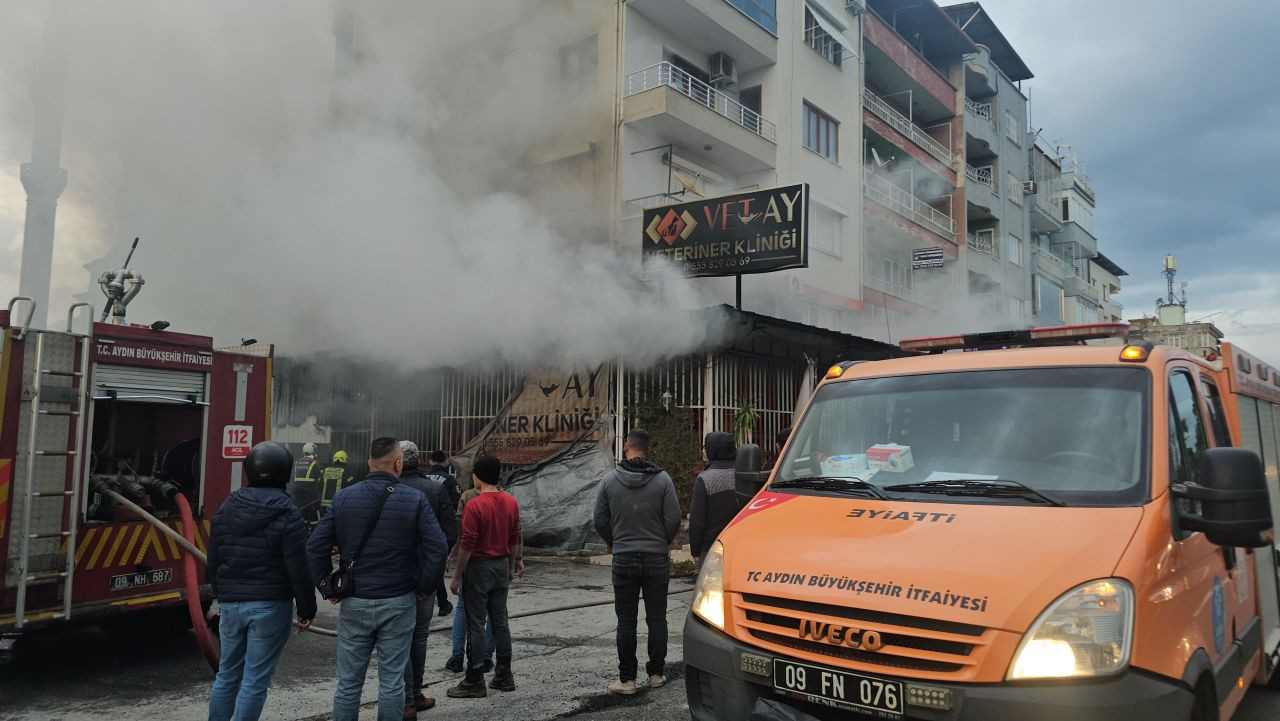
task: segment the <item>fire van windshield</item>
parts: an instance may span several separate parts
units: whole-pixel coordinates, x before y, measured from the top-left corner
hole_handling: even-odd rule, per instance
[[[1068,367],[957,372],[867,379],[826,385],[819,390],[781,463],[774,485],[798,493],[827,494],[800,481],[813,476],[854,479],[879,487],[886,497],[925,501],[1043,505],[1098,506],[1138,505],[1147,501],[1150,375],[1143,367]],[[1002,492],[975,492],[986,485]],[[960,485],[969,491],[940,492]]]

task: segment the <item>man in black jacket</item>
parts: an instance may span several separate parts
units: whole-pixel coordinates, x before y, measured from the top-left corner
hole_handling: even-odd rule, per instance
[[[441,581],[448,543],[424,494],[398,482],[404,460],[396,439],[382,436],[371,443],[368,465],[371,473],[364,479],[339,492],[307,542],[307,551],[312,578],[318,583],[332,572],[331,550],[336,544],[343,559],[351,563],[353,595],[342,600],[338,623],[337,686],[335,691],[333,721],[357,721],[361,692],[371,656],[376,647],[379,663],[379,698],[377,719],[384,721],[403,718],[405,694],[405,673],[416,616],[416,593],[432,593]],[[367,527],[373,529],[359,558],[352,558]]]
[[[398,443],[404,459],[399,482],[420,492],[425,496],[446,538],[448,544],[451,548],[458,540],[458,530],[453,505],[440,477],[436,475],[424,475],[420,469],[421,456],[417,445],[411,441],[403,440]],[[418,593],[416,601],[416,617],[410,650],[410,658],[406,668],[406,697],[404,718],[414,718],[417,712],[435,707],[435,699],[422,694],[426,652],[431,620],[436,600],[435,595]]]
[[[461,491],[456,479],[450,471],[448,466],[449,456],[443,449],[435,449],[427,456],[428,464],[425,474],[429,477],[439,478],[449,499],[450,508],[455,512],[455,518],[461,515],[456,513],[461,495]],[[453,611],[453,604],[449,601],[447,588],[443,582],[436,594],[440,617],[445,617]],[[450,543],[456,545],[456,537]]]
[[[295,605],[299,627],[305,629],[316,615],[317,605],[306,562],[306,536],[302,516],[285,491],[293,472],[293,455],[279,443],[263,442],[253,448],[246,459],[245,470],[249,485],[234,492],[212,519],[208,549],[207,575],[222,612],[220,621],[221,659],[209,702],[209,720],[259,719],[275,668],[289,636]]]
[[[708,462],[707,466],[695,479],[689,514],[689,540],[691,552],[695,563],[699,563],[719,535],[739,511],[735,487],[735,469],[736,445],[732,434],[721,432],[711,432],[704,437],[704,448]]]

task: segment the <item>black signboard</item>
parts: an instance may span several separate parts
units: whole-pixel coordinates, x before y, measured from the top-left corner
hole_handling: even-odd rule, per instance
[[[940,248],[918,248],[912,250],[912,270],[936,268],[940,268],[944,267],[944,251]]]
[[[664,258],[689,276],[704,277],[762,273],[808,266],[808,184],[796,185],[748,192],[647,210],[643,217],[643,255],[646,260],[655,257]]]

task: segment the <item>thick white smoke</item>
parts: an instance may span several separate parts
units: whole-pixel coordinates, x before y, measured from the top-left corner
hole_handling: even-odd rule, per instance
[[[91,273],[78,267],[104,257],[118,265],[132,236],[143,237],[134,265],[148,281],[129,313],[134,321],[170,320],[175,330],[214,334],[221,343],[253,336],[291,355],[329,349],[366,353],[415,365],[460,364],[498,358],[528,364],[601,361],[622,354],[639,364],[693,348],[707,332],[677,311],[690,292],[683,283],[643,284],[634,243],[609,244],[609,224],[601,219],[600,179],[563,180],[564,187],[539,187],[533,157],[585,129],[609,131],[613,107],[606,94],[579,96],[562,87],[560,46],[543,36],[577,25],[594,34],[610,3],[547,1],[539,13],[515,12],[522,0],[418,3],[396,0],[353,3],[364,12],[356,34],[359,62],[336,72],[332,5],[312,0],[226,1],[121,0],[110,3],[71,2],[64,164],[72,180],[61,206],[53,306],[90,289]],[[7,3],[0,12],[0,143],[0,158],[29,153],[31,82],[48,3]],[[62,219],[80,217],[99,237],[65,245]],[[0,198],[22,197],[12,175],[4,173]],[[14,275],[0,275],[0,291],[11,296]],[[612,65],[610,50],[598,62]]]

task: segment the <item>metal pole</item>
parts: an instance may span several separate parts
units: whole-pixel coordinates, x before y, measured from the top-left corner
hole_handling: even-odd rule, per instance
[[[742,275],[738,273],[735,277],[735,304],[736,310],[741,311],[742,309]]]

